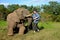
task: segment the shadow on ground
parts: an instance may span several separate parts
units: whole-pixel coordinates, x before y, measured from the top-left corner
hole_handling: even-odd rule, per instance
[[[41,26],[41,27],[37,29],[42,30],[44,29],[44,26]]]
[[[25,26],[25,29],[24,34],[25,34],[30,30],[32,30],[32,26],[31,28],[30,26],[28,30],[28,26]],[[19,32],[19,28],[17,27],[16,27],[13,29],[14,33],[15,34]]]
[[[28,31],[33,30],[31,25],[28,30],[28,26],[25,26],[25,29],[24,34],[28,33]],[[15,35],[16,34],[19,32],[19,28],[17,27],[16,26],[13,30]],[[44,28],[42,25],[39,29],[38,27],[39,30],[43,30]]]

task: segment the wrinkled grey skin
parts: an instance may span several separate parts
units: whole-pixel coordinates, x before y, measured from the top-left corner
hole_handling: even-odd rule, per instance
[[[25,27],[24,27],[25,25],[24,25],[24,21],[23,20],[27,19],[28,20],[28,27],[31,24],[32,21],[31,15],[29,15],[30,14],[29,11],[26,9],[25,8],[20,8],[16,10],[13,13],[11,13],[7,16],[7,23],[8,23],[8,35],[13,35],[13,29],[16,26],[19,27],[19,35],[21,35],[24,34]],[[28,15],[29,15],[29,16]],[[30,17],[29,17],[30,16]],[[17,25],[16,24],[17,24]]]

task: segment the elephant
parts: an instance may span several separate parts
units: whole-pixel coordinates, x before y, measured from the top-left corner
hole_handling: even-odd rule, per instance
[[[23,8],[19,8],[17,9],[11,13],[9,15],[8,13],[7,20],[8,26],[8,30],[7,34],[10,35],[14,35],[13,30],[13,29],[15,26],[19,27],[19,33],[17,34],[22,35],[24,34],[25,27],[24,22],[25,19],[29,20],[28,21],[28,26],[31,24],[32,20],[32,14],[30,14],[30,13],[27,9]],[[16,26],[16,24],[17,24],[17,25]]]

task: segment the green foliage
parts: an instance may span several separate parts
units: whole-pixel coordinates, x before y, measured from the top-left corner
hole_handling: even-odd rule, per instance
[[[9,12],[12,12],[20,7],[18,4],[11,4],[13,5],[8,5],[7,10],[8,8]]]
[[[45,10],[43,11],[47,13],[53,14],[57,13],[58,15],[60,12],[59,13],[60,8],[59,10],[60,6],[60,3],[51,1],[50,0],[49,5],[44,5],[41,7]]]
[[[26,8],[27,10],[27,5],[21,5],[20,7]]]
[[[0,18],[4,20],[6,17],[6,13],[7,15],[6,10],[6,9],[4,5],[0,5],[0,13],[1,17]]]
[[[37,7],[33,6],[30,6],[24,5],[12,4],[13,5],[8,5],[6,8],[4,5],[0,5],[0,16],[1,14],[0,19],[5,20],[6,20],[8,14],[19,8],[23,8],[21,7],[28,9],[32,14],[33,10],[34,9],[38,9],[36,10],[40,11],[40,6],[35,6]],[[1,16],[2,16],[2,17],[1,18]]]
[[[39,13],[41,9],[40,10],[40,6],[32,6],[28,7],[28,9],[32,14],[33,10],[37,10]]]
[[[4,5],[0,5],[0,12],[4,13],[5,9]]]
[[[52,15],[53,21],[60,22],[60,15],[55,16],[57,15],[54,15],[53,17]]]
[[[43,5],[41,6],[43,7],[37,6],[32,6],[34,5],[29,6],[25,5],[20,5],[16,4],[8,5],[6,8],[4,5],[0,5],[0,19],[6,20],[8,14],[12,12],[17,9],[22,7],[27,9],[31,12],[30,13],[34,12],[32,11],[36,9],[39,13],[40,12],[42,11],[43,12],[44,16],[43,14],[42,18],[45,18],[47,22],[47,20],[50,21],[48,20],[55,21],[60,21],[60,3],[59,3],[56,1],[50,1],[48,5],[47,4]],[[49,18],[46,16],[48,16],[51,15]],[[48,13],[50,15],[47,15]],[[43,9],[44,10],[42,10],[42,9]],[[47,18],[46,19],[46,17],[47,17]]]
[[[50,15],[53,17],[51,17],[53,21],[59,21],[60,19],[59,20],[60,17],[57,15],[60,15],[60,3],[59,3],[55,1],[51,1],[50,0],[49,5],[43,5],[42,8],[45,14],[46,13],[52,14]]]
[[[33,11],[33,6],[30,6],[27,8],[30,12],[31,14]]]

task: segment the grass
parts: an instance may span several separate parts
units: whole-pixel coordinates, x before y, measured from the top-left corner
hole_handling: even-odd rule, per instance
[[[3,20],[0,20],[0,29],[3,29],[7,27],[7,22]]]
[[[43,24],[42,22],[39,22],[38,26],[39,26],[39,28],[42,26],[45,28],[41,30],[40,31],[35,33],[32,30],[27,33],[27,34],[24,34],[24,35],[18,35],[18,34],[15,34],[14,36],[7,36],[7,29],[5,29],[7,27],[7,24],[6,21],[0,21],[0,26],[2,29],[0,29],[0,40],[60,40],[60,22],[44,22]],[[4,29],[3,29],[4,28]]]

